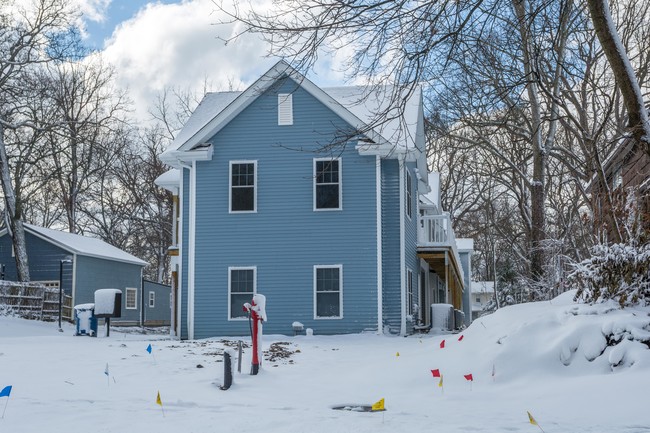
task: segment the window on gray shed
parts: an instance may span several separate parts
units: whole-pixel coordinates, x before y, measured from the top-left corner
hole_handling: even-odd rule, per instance
[[[125,308],[128,309],[137,309],[137,289],[135,288],[126,288],[125,299]]]

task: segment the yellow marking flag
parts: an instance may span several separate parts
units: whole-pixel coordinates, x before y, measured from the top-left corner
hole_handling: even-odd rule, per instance
[[[400,355],[398,351],[396,354],[396,357],[399,357]]]
[[[443,387],[443,377],[441,374],[439,383],[438,385],[439,387]]]
[[[156,400],[156,404],[160,405],[161,407],[162,405],[162,403],[159,391],[158,391]]]
[[[372,405],[372,411],[383,411],[384,409],[384,398],[381,399]]]
[[[531,413],[527,411],[528,416],[530,424],[538,426],[538,424],[537,422],[531,414]]]

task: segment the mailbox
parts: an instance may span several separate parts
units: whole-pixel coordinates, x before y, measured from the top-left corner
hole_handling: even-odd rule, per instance
[[[94,315],[98,318],[121,318],[122,293],[120,289],[100,289],[95,291],[95,306]]]

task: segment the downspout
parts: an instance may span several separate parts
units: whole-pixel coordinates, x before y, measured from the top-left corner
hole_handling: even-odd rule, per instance
[[[405,172],[405,154],[401,152],[398,156],[399,166],[399,203],[400,239],[400,336],[406,336],[406,298],[405,275],[405,193],[404,188],[405,178],[404,180]]]
[[[176,337],[180,340],[182,337],[182,299],[182,292],[183,270],[183,245],[185,241],[183,234],[183,228],[185,223],[184,218],[183,206],[184,206],[184,167],[181,163],[181,173],[179,185],[179,194],[178,221],[177,244],[179,251],[178,259],[177,288],[177,293],[175,309],[176,317],[176,323],[174,324],[176,332]]]
[[[193,312],[194,292],[194,238],[195,234],[194,230],[195,214],[194,208],[195,202],[195,161],[190,165],[185,164],[179,160],[179,165],[185,169],[189,170],[190,177],[189,200],[189,216],[188,233],[189,237],[188,248],[188,276],[187,299],[187,318],[186,318],[188,333],[188,339],[194,339],[194,316]],[[178,302],[178,312],[180,318],[181,316],[181,308],[182,302]],[[179,275],[179,282],[182,282],[182,260]],[[181,194],[185,186],[181,185]],[[185,241],[181,237],[181,242]],[[182,220],[182,211],[181,213],[181,222]],[[182,234],[182,225],[180,231]],[[181,181],[184,177],[182,174]]]
[[[196,161],[193,159],[190,174],[190,186],[189,209],[189,234],[188,257],[188,335],[188,339],[193,340],[194,338],[194,306],[195,262],[195,230],[196,180]]]
[[[74,310],[73,308],[76,303],[76,281],[77,259],[77,254],[73,252],[72,257],[72,269],[71,286],[72,284],[71,291],[71,302],[72,302],[71,306],[72,308],[70,312],[71,317],[74,321]]]
[[[381,158],[378,154],[376,157],[376,227],[377,249],[377,333],[381,336],[383,333],[383,270],[382,231],[382,195],[381,172]]]
[[[141,304],[140,319],[140,325],[143,329],[144,328],[145,320],[145,307],[144,298],[145,300],[144,293],[144,281],[143,268],[141,268],[141,301],[140,306]]]

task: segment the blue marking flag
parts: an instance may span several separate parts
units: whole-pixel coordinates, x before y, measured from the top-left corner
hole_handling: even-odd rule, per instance
[[[0,397],[9,397],[12,389],[12,386],[5,386],[0,392]]]
[[[152,348],[151,344],[149,344],[146,349],[146,350],[150,355],[152,352]]]
[[[106,367],[104,373],[105,375],[109,376],[109,367],[107,362]]]

